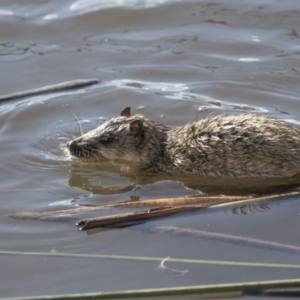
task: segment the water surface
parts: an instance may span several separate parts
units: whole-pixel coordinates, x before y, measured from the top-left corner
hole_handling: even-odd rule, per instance
[[[133,199],[140,200],[189,195],[201,193],[217,194],[221,191],[212,186],[196,190],[187,188],[188,184],[166,177],[155,178],[146,174],[138,180],[125,174],[100,170],[96,167],[73,165],[64,152],[66,141],[80,134],[78,118],[85,132],[119,114],[122,108],[129,105],[133,112],[142,113],[169,126],[180,126],[191,120],[211,114],[230,113],[261,113],[285,120],[298,126],[300,121],[299,96],[300,47],[299,2],[295,0],[286,2],[256,0],[248,3],[237,1],[69,1],[3,1],[0,11],[0,83],[2,95],[82,78],[99,78],[100,84],[69,91],[36,96],[0,103],[0,135],[1,145],[0,160],[1,250],[17,251],[90,253],[201,259],[298,264],[300,255],[280,251],[234,244],[229,242],[158,233],[154,229],[158,226],[175,226],[254,238],[299,246],[298,230],[300,198],[272,202],[263,212],[233,214],[231,208],[205,212],[199,212],[158,220],[138,226],[92,234],[77,231],[75,224],[12,219],[7,216],[22,211],[40,212],[70,208],[80,205],[96,205]],[[179,276],[157,269],[157,263],[127,261],[1,255],[1,278],[0,289],[2,297],[32,296],[194,285],[246,281],[297,278],[299,273],[296,269],[235,267],[169,264],[173,268],[189,270],[185,276]]]

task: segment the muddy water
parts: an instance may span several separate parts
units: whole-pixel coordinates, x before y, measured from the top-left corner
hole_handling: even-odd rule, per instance
[[[1,250],[11,251],[88,253],[204,259],[298,264],[299,255],[271,249],[235,244],[222,240],[212,240],[156,232],[158,226],[175,226],[254,238],[299,246],[299,226],[300,198],[271,203],[261,212],[244,214],[238,209],[233,213],[231,209],[187,214],[125,229],[89,234],[77,231],[75,224],[12,219],[7,216],[22,211],[40,212],[70,208],[80,205],[96,205],[133,199],[137,200],[188,195],[204,192],[216,194],[221,191],[209,185],[198,189],[188,189],[188,182],[160,176],[141,174],[137,177],[92,166],[73,165],[64,152],[66,141],[80,133],[78,119],[85,132],[119,113],[123,107],[130,106],[133,112],[143,113],[170,126],[179,126],[190,120],[214,113],[261,113],[283,119],[298,126],[300,121],[299,91],[300,51],[300,5],[298,1],[252,1],[246,4],[239,1],[68,1],[3,1],[0,10],[0,90],[2,95],[82,78],[99,78],[100,84],[89,87],[7,101],[0,104],[0,206],[0,222]],[[300,272],[296,269],[211,266],[169,264],[173,268],[190,270],[183,277],[156,269],[159,263],[90,259],[0,255],[0,297],[11,297],[165,287],[245,281],[296,278]],[[236,192],[238,184],[230,190]]]

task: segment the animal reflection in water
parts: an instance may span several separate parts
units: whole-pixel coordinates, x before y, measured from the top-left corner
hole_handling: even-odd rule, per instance
[[[210,116],[201,120],[192,122],[182,127],[172,129],[139,114],[131,116],[129,108],[125,108],[119,117],[114,118],[106,122],[99,127],[68,142],[66,147],[74,159],[69,181],[70,186],[79,186],[98,194],[115,194],[129,192],[144,184],[152,184],[164,180],[176,181],[186,187],[211,194],[220,194],[272,193],[285,192],[287,187],[296,186],[299,182],[300,151],[298,151],[300,143],[300,130],[282,121],[263,116],[251,115],[232,115]],[[110,174],[119,174],[125,179],[123,184],[113,187],[107,187],[92,183],[90,174],[102,176],[104,171]],[[76,171],[76,163],[85,162],[93,169],[89,174]]]

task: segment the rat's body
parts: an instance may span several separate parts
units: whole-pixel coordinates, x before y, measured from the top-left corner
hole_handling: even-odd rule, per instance
[[[172,129],[141,115],[130,115],[130,108],[125,108],[119,117],[113,118],[97,128],[69,142],[67,146],[72,156],[85,159],[94,158],[96,163],[114,160],[121,160],[138,164],[143,168],[153,167],[171,174],[182,174],[203,177],[252,178],[288,178],[300,173],[300,130],[277,119],[255,115],[227,115],[211,116],[187,124],[182,127]]]

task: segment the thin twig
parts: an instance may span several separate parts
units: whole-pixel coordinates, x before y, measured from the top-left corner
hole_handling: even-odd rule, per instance
[[[163,270],[171,273],[175,275],[178,275],[182,276],[187,274],[188,272],[188,270],[179,270],[165,266],[165,262],[171,258],[169,257],[167,257],[162,260],[157,268],[159,270]]]
[[[291,192],[273,195],[266,196],[260,197],[255,198],[255,197],[248,199],[238,201],[227,203],[222,203],[210,206],[211,209],[220,208],[235,205],[243,205],[260,202],[267,201],[271,201],[278,200],[284,198],[298,196],[300,195],[300,191],[293,191],[295,192]]]
[[[155,206],[159,207],[167,205],[170,206],[174,206],[191,204],[208,203],[214,204],[245,200],[252,199],[252,197],[248,196],[231,196],[221,195],[219,196],[197,196],[187,197],[171,198],[148,200],[139,201],[131,202],[127,202],[117,203],[105,205],[105,208],[123,208],[146,207],[150,207]]]

